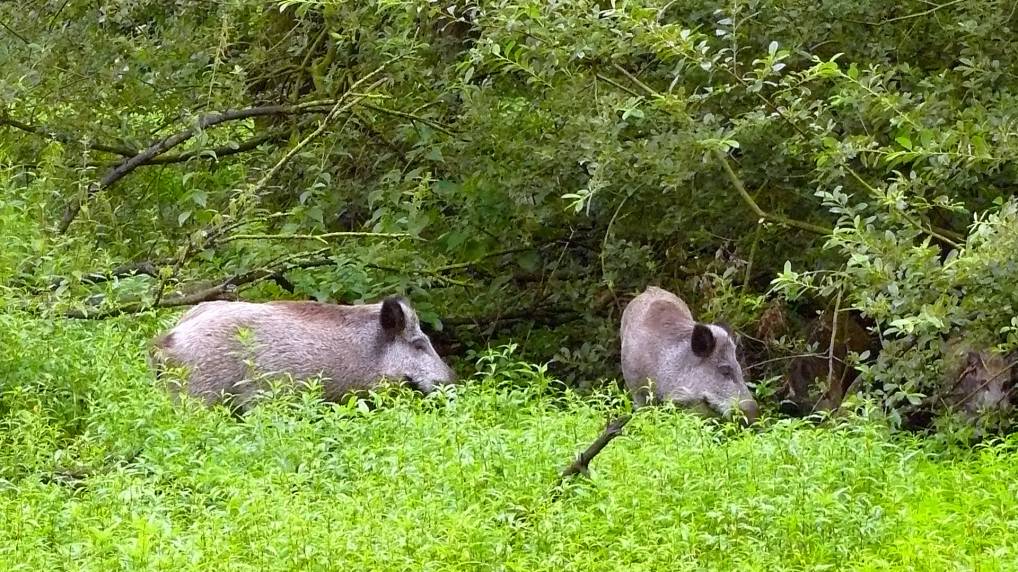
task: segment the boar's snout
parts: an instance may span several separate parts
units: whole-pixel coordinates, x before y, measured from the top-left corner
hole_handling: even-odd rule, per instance
[[[446,372],[445,376],[437,382],[439,386],[440,385],[448,385],[456,383],[458,380],[456,373],[453,369],[443,362]]]
[[[739,402],[739,409],[743,419],[743,423],[747,426],[753,425],[758,417],[758,405],[754,399],[746,399]]]
[[[453,369],[442,361],[438,360],[440,372],[432,376],[425,376],[419,379],[409,375],[403,377],[408,385],[426,395],[433,393],[440,387],[456,383],[457,377]]]

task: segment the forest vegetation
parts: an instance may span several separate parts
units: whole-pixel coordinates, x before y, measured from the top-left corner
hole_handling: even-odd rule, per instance
[[[1018,4],[1003,0],[635,0],[631,1],[341,0],[20,0],[0,3],[0,523],[0,567],[7,569],[648,569],[1013,569],[1018,558],[1018,479],[1014,479],[1018,330]],[[222,409],[175,403],[154,383],[145,359],[149,342],[186,308],[209,300],[311,300],[356,305],[394,294],[409,297],[440,354],[461,374],[463,383],[423,399],[402,391],[326,405],[312,393],[276,396],[238,420]],[[631,412],[631,399],[619,388],[619,320],[626,303],[650,284],[681,294],[699,320],[727,323],[741,338],[740,359],[764,417],[749,431],[666,408],[639,413],[591,465],[591,479],[556,477],[613,417]]]

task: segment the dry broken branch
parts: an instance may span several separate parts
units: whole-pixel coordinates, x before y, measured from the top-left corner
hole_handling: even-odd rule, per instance
[[[625,415],[609,421],[605,428],[595,441],[582,452],[577,457],[574,461],[563,470],[559,478],[558,485],[574,475],[581,474],[585,476],[589,475],[589,464],[610,442],[621,434],[624,427],[631,419],[633,415]]]

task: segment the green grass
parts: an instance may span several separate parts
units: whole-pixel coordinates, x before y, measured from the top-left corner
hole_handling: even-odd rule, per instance
[[[480,364],[489,374],[458,390],[454,399],[438,396],[423,401],[403,394],[375,409],[319,404],[309,397],[268,402],[239,422],[222,410],[173,405],[151,380],[143,358],[144,343],[158,327],[152,318],[94,323],[49,322],[0,313],[0,570],[13,570],[684,570],[1005,570],[1018,568],[1018,487],[1015,441],[969,451],[943,449],[889,434],[879,424],[859,419],[824,428],[767,419],[758,432],[719,427],[685,414],[660,410],[641,413],[593,464],[592,480],[578,480],[553,495],[557,472],[599,432],[618,394],[589,399],[552,393],[540,369],[497,358]]]

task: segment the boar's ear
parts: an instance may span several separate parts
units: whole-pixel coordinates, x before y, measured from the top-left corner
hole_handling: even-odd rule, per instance
[[[716,341],[713,333],[708,326],[700,323],[696,323],[693,329],[691,342],[693,353],[697,356],[702,358],[710,356],[715,349]]]
[[[404,331],[407,321],[402,303],[398,297],[389,297],[383,300],[380,316],[380,323],[382,327],[387,333],[394,334],[398,334]]]

